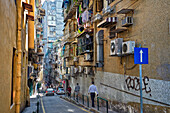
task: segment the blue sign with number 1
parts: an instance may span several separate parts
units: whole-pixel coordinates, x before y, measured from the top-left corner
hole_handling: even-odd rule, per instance
[[[134,48],[134,63],[137,64],[148,64],[148,48]]]

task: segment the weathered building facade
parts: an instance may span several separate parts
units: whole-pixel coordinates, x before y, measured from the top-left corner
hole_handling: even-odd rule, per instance
[[[34,21],[34,4],[33,0],[28,1],[22,0],[11,0],[9,1],[0,1],[0,19],[1,23],[0,24],[1,28],[0,47],[1,48],[0,53],[1,58],[0,63],[1,61],[0,68],[1,66],[0,77],[1,75],[0,84],[0,106],[0,112],[3,113],[20,113],[28,104],[29,106],[29,89],[27,85],[28,57],[28,48],[34,49],[35,48],[31,45],[34,44],[34,36],[35,35],[30,33],[30,30],[34,30],[34,24],[33,22],[33,26],[27,24],[29,23],[27,22]],[[32,27],[32,28],[33,29],[29,29],[28,26]]]
[[[1,35],[0,40],[0,60],[1,64],[0,65],[1,69],[0,74],[1,77],[0,82],[0,89],[1,87],[0,94],[0,103],[1,107],[0,108],[0,112],[4,113],[7,112],[15,112],[15,106],[13,107],[11,107],[13,104],[15,100],[15,95],[13,95],[16,91],[16,90],[15,86],[12,85],[12,81],[13,82],[16,84],[16,68],[14,70],[15,70],[13,73],[13,64],[16,66],[17,60],[15,51],[17,47],[16,40],[17,42],[17,36],[16,32],[17,26],[17,13],[16,8],[15,1],[10,1],[10,3],[8,1],[0,1],[0,21],[1,21],[0,25],[2,29],[0,31]],[[13,77],[15,81],[13,81],[12,76],[13,74],[14,73],[15,73]],[[10,8],[7,8],[8,6],[11,2]],[[8,16],[13,16],[13,18],[9,18],[10,17]],[[7,18],[8,18],[10,19],[8,21]],[[15,61],[15,65],[13,62]],[[13,88],[13,92],[12,90]],[[16,10],[13,10],[14,9]]]
[[[44,73],[45,71],[46,80],[48,85],[53,84],[53,85],[56,84],[56,81],[55,76],[58,74],[55,71],[55,66],[56,62],[55,59],[59,56],[56,54],[57,50],[56,45],[54,45],[55,41],[58,41],[61,36],[63,35],[62,31],[64,23],[63,24],[62,7],[62,0],[46,0],[45,2],[44,0],[43,6],[42,6],[44,10],[46,10],[45,14],[46,14],[43,19],[43,27],[44,33],[43,37],[44,49],[45,57],[44,61],[45,63],[44,68],[45,66]]]
[[[94,81],[99,91],[99,96],[109,100],[109,104],[111,109],[121,112],[140,112],[139,74],[139,65],[134,64],[134,47],[139,47],[148,48],[149,60],[149,64],[142,65],[143,77],[143,96],[144,112],[148,113],[151,112],[169,112],[169,107],[170,103],[169,99],[170,79],[169,67],[170,63],[169,54],[169,40],[170,36],[169,27],[170,16],[169,7],[170,5],[168,0],[163,1],[155,0],[113,0],[80,0],[76,1],[66,0],[63,3],[64,20],[65,24],[62,50],[63,54],[63,66],[66,73],[62,76],[67,79],[69,84],[74,88],[77,82],[80,84],[81,94],[87,95],[91,81]]]

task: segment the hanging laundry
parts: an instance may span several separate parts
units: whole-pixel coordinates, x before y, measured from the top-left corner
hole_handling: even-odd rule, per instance
[[[80,27],[78,30],[78,33],[80,33],[84,32],[84,27]]]
[[[82,13],[81,6],[80,4],[79,7],[79,13]]]
[[[82,25],[82,17],[80,17],[77,19],[78,25],[78,26]]]
[[[87,14],[85,10],[82,14],[82,21],[84,24],[87,20]]]
[[[82,25],[82,17],[80,15],[79,20],[79,24]]]

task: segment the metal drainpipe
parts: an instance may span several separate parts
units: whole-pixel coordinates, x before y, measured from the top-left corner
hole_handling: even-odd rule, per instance
[[[18,52],[17,63],[17,76],[16,80],[17,78],[16,82],[17,80],[16,87],[16,113],[20,113],[21,99],[20,100],[21,92],[21,59],[22,55],[21,44],[21,10],[22,12],[21,7],[21,0],[17,0],[17,48]]]
[[[93,64],[94,62],[93,66],[96,66],[96,61],[97,53],[96,48],[97,50],[96,43],[96,32],[97,30],[96,25],[97,27],[96,22],[93,23],[94,32],[93,37],[94,35],[93,39],[94,43],[93,48],[94,46],[93,50],[94,48],[94,54],[93,52],[94,56],[93,54],[94,57],[93,60],[94,58],[93,62],[94,60]],[[93,15],[96,15],[96,0],[93,0]]]

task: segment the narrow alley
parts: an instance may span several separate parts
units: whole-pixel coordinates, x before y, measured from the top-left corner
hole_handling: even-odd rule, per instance
[[[0,0],[0,113],[90,113],[170,113],[170,0]]]

